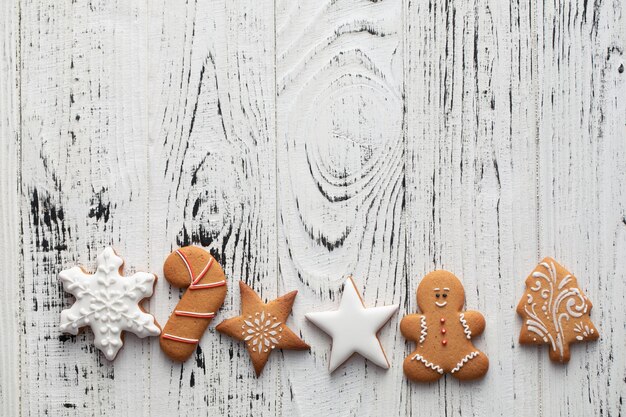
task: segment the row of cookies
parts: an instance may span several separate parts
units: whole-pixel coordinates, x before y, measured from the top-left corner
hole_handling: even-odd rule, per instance
[[[76,297],[76,303],[61,313],[61,331],[76,335],[81,328],[89,326],[93,330],[95,346],[102,351],[107,359],[113,360],[122,346],[124,332],[128,331],[140,337],[159,336],[162,350],[173,360],[184,362],[191,356],[205,331],[224,301],[227,289],[226,277],[219,263],[204,249],[192,245],[172,252],[163,264],[164,276],[171,285],[186,290],[163,329],[142,307],[142,302],[152,295],[157,280],[154,274],[139,272],[127,277],[122,277],[123,261],[111,247],[107,248],[97,257],[97,269],[93,275],[78,267],[62,271],[59,276],[65,290]],[[421,313],[407,315],[401,320],[400,328],[404,337],[416,343],[416,349],[404,360],[404,372],[409,379],[424,382],[436,380],[447,372],[462,380],[483,377],[490,364],[486,355],[474,347],[472,338],[481,334],[485,327],[485,318],[478,311],[463,311],[465,296],[461,282],[450,272],[439,270],[430,273],[422,279],[417,290],[417,302]],[[592,304],[578,286],[576,278],[551,258],[545,258],[526,279],[526,291],[516,310],[524,319],[519,343],[549,344],[551,360],[564,363],[570,359],[569,343],[598,339],[599,335],[589,317]],[[358,353],[379,366],[388,369],[390,364],[377,335],[379,331],[397,311],[397,305],[366,308],[353,279],[348,277],[338,310],[305,314],[307,319],[333,338],[329,369],[333,371],[354,354]],[[241,315],[225,320],[216,327],[218,331],[245,343],[257,375],[261,373],[272,351],[276,349],[306,350],[310,347],[285,324],[298,291],[293,291],[268,303],[264,302],[251,287],[240,281]]]

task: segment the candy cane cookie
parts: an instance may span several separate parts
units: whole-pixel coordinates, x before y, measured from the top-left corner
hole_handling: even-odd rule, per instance
[[[170,253],[163,266],[165,279],[173,286],[187,289],[163,329],[160,339],[160,345],[162,349],[171,359],[182,362],[187,360],[194,352],[197,344],[217,311],[223,304],[227,291],[225,274],[218,262],[204,249],[193,246],[187,246]]]

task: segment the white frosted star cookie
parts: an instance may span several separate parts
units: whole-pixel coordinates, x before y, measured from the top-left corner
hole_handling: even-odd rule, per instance
[[[398,309],[398,305],[383,306],[379,307],[366,308],[351,276],[345,282],[343,296],[338,310],[325,312],[307,313],[305,317],[333,338],[329,369],[331,373],[356,352],[383,368],[387,369],[391,366],[376,334]]]

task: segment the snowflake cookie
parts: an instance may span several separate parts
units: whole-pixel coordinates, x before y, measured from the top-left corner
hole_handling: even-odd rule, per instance
[[[102,351],[108,360],[113,360],[123,345],[123,331],[129,331],[142,338],[149,336],[158,336],[161,331],[153,316],[146,313],[140,305],[142,301],[152,295],[156,279],[154,274],[139,272],[127,277],[122,277],[123,261],[111,247],[107,247],[97,256],[97,271],[92,275],[87,273],[79,266],[60,272],[59,276],[65,290],[75,296],[76,301],[71,308],[61,311],[61,331],[76,335],[81,327],[90,326],[95,336],[95,346]]]
[[[598,340],[599,334],[589,316],[592,306],[591,302],[579,287],[576,278],[552,258],[546,257],[538,265],[526,279],[526,290],[517,307],[517,312],[524,320],[519,339],[521,344],[548,344],[550,348],[549,353],[550,359],[556,362],[567,363],[570,358],[569,343]]]

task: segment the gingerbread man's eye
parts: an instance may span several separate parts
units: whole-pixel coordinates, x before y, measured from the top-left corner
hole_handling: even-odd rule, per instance
[[[436,296],[436,298],[440,298],[440,294],[437,293]]]
[[[443,295],[444,298],[447,298],[447,294],[445,292]]]

